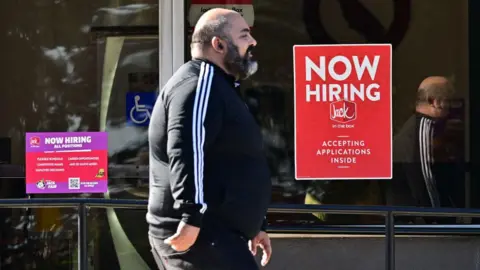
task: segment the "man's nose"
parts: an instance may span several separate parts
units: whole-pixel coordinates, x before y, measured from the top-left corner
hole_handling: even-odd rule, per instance
[[[257,46],[257,40],[256,42],[255,38],[251,37],[251,44],[249,45]]]

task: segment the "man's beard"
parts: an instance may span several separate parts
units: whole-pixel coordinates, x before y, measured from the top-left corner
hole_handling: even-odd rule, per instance
[[[238,47],[231,41],[227,39],[227,44],[228,48],[227,53],[224,60],[224,63],[229,72],[230,72],[236,76],[238,80],[242,80],[246,79],[255,73],[258,69],[258,63],[250,58],[249,53],[253,50],[254,46],[250,46],[243,57],[240,54]]]

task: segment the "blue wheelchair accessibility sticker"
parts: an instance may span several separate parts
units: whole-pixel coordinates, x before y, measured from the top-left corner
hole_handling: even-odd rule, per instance
[[[153,91],[151,92],[128,92],[126,96],[126,112],[127,124],[131,125],[140,126],[148,126],[153,108],[157,97],[157,91]]]

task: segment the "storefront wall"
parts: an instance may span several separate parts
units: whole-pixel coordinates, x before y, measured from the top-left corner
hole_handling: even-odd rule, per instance
[[[189,37],[198,7],[191,13],[192,1],[164,0],[127,0],[77,1],[49,0],[20,1],[6,0],[0,5],[3,22],[0,26],[1,55],[4,63],[1,68],[0,77],[3,84],[0,135],[0,195],[5,198],[22,198],[26,196],[24,188],[24,133],[32,131],[109,131],[109,194],[91,196],[98,197],[147,199],[148,194],[148,156],[146,128],[129,125],[125,105],[125,96],[128,91],[154,91],[166,82],[173,72],[189,58]],[[293,153],[293,78],[292,46],[296,44],[337,43],[393,43],[393,113],[394,135],[414,110],[415,92],[423,77],[441,74],[453,79],[457,91],[458,107],[454,116],[459,119],[448,142],[450,151],[452,188],[457,206],[469,206],[476,182],[463,165],[470,160],[470,133],[476,119],[470,117],[469,32],[469,4],[467,0],[457,1],[446,0],[398,1],[371,0],[359,1],[323,0],[253,0],[251,6],[243,7],[258,43],[255,53],[261,68],[251,79],[242,83],[241,91],[262,129],[273,176],[274,192],[273,203],[302,203],[384,205],[389,181],[298,181],[294,180]],[[35,264],[42,269],[72,269],[75,263],[76,245],[75,216],[73,212],[56,209],[26,210],[0,212],[2,222],[0,255],[3,268],[21,269]],[[89,247],[92,269],[147,269],[153,265],[146,236],[145,211],[91,209],[89,219]],[[383,222],[372,217],[293,215],[269,215],[270,224],[278,226],[292,224],[374,224]],[[19,248],[9,248],[4,244],[20,243]],[[464,223],[472,220],[458,220],[450,223]]]

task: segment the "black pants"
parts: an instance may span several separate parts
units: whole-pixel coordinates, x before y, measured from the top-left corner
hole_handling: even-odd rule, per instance
[[[215,230],[202,228],[198,238],[193,246],[185,252],[178,252],[174,250],[160,239],[149,236],[150,243],[155,260],[160,270],[258,270],[259,268],[254,257],[248,248],[248,241],[236,234],[228,231],[216,228]]]

